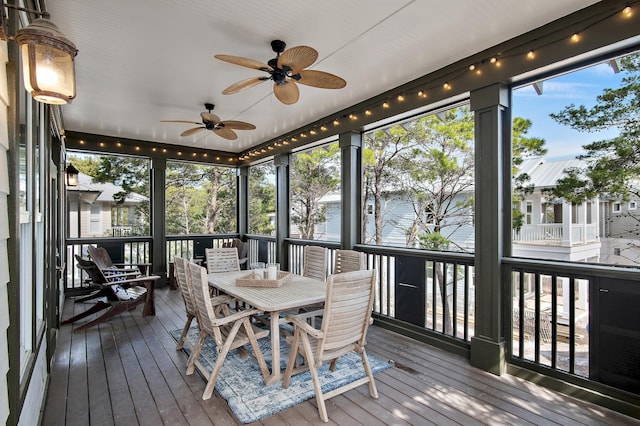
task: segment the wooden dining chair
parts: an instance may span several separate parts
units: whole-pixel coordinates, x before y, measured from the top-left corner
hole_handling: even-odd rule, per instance
[[[339,249],[335,251],[333,274],[367,269],[366,259],[366,255],[365,253],[352,250],[343,250]]]
[[[328,249],[324,247],[314,246],[305,246],[303,256],[303,276],[318,279],[324,281],[326,280],[327,270]]]
[[[174,259],[175,271],[177,284],[183,298],[187,320],[177,343],[176,350],[179,350],[183,348],[185,338],[191,326],[193,319],[196,319],[199,328],[198,313],[193,293],[192,286],[190,282],[191,276],[188,270],[189,260],[176,256]],[[220,311],[228,313],[228,304],[236,300],[229,295],[221,295],[214,298],[211,302],[214,307]]]
[[[320,417],[324,422],[328,422],[325,400],[368,382],[370,396],[377,399],[378,395],[369,361],[365,349],[367,331],[369,327],[374,295],[375,270],[363,270],[330,275],[327,280],[327,292],[324,310],[286,317],[294,326],[294,335],[286,339],[292,344],[283,381],[283,388],[288,388],[292,375],[310,369]],[[338,358],[352,351],[359,352],[365,373],[365,377],[343,386],[324,395],[319,380],[318,371],[321,365],[329,361],[331,371],[335,371]],[[306,320],[317,315],[322,315],[322,323],[319,329],[308,324]],[[303,365],[296,365],[299,353],[304,358]]]
[[[190,277],[186,282],[191,284],[199,323],[200,332],[198,341],[187,362],[187,375],[192,374],[206,339],[210,337],[215,340],[217,354],[217,358],[207,382],[203,395],[204,400],[209,399],[213,393],[216,381],[224,361],[229,351],[243,346],[250,343],[253,349],[254,357],[258,364],[264,379],[267,379],[269,372],[257,339],[268,337],[270,330],[258,328],[251,323],[251,317],[261,312],[256,309],[248,309],[240,311],[230,311],[225,302],[226,309],[216,310],[218,297],[211,298],[209,294],[209,287],[206,269],[193,263],[189,263],[187,270]]]
[[[238,251],[238,258],[239,264],[241,269],[247,269],[248,255],[248,250],[249,246],[248,242],[243,241],[239,238],[234,238],[231,242],[223,244],[223,247],[236,247]]]
[[[207,264],[207,269],[208,273],[227,272],[240,271],[240,268],[237,247],[224,247],[222,248],[209,248],[205,249],[205,256]]]

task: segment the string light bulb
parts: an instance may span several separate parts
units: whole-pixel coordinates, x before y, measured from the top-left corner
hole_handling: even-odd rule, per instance
[[[320,127],[320,130],[324,132],[327,131],[327,127],[323,125]]]
[[[451,85],[447,82],[446,81],[443,85],[443,87],[445,90],[449,90],[451,89]]]
[[[334,119],[333,124],[334,126],[338,126],[340,123],[338,119]]]
[[[317,133],[316,131],[312,129],[309,133],[312,135],[316,135]]]
[[[531,50],[527,53],[526,57],[531,60],[535,58],[535,54],[533,50]]]
[[[382,106],[383,108],[388,109],[389,107],[389,103],[387,102],[383,102]]]
[[[471,71],[474,71],[476,69],[476,65],[475,64],[471,64],[469,67],[470,72]]]
[[[353,120],[357,120],[357,115],[353,114],[349,114],[349,119]]]
[[[365,111],[365,115],[367,116],[371,116],[372,115],[372,111],[370,109],[366,109]]]
[[[572,33],[571,39],[570,37],[571,42],[575,43],[579,41],[580,39],[580,37],[578,33],[574,33],[573,35]]]
[[[622,12],[625,17],[630,17],[632,14],[632,8],[630,6],[626,6],[623,10]]]
[[[405,99],[403,95],[399,95],[398,94],[397,99],[399,102],[403,102]]]

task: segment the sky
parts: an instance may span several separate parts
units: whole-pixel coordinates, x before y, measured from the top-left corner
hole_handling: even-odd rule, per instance
[[[583,152],[582,146],[591,142],[610,138],[616,134],[615,130],[593,133],[582,133],[555,122],[548,114],[553,113],[558,113],[571,104],[584,105],[588,108],[594,105],[597,95],[601,94],[604,88],[610,88],[619,87],[625,72],[615,74],[611,66],[605,63],[544,81],[542,95],[538,95],[530,84],[513,92],[513,117],[521,117],[530,119],[533,125],[526,136],[544,138],[548,152],[546,156],[548,160],[573,158]]]

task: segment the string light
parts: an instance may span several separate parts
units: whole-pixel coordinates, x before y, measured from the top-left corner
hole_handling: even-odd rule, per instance
[[[180,151],[178,151],[177,155],[181,156],[182,154],[182,152]]]
[[[306,138],[307,137],[306,133],[302,133],[299,135],[303,138]]]
[[[166,147],[165,149],[162,150],[163,153],[166,153],[167,151]]]
[[[194,152],[193,154],[192,152],[192,157],[196,157],[197,155],[198,154]]]
[[[469,71],[473,72],[478,76],[483,74],[483,68],[486,69],[483,65],[490,63],[498,68],[502,66],[502,59],[521,56],[523,55],[527,60],[535,60],[541,49],[550,45],[559,43],[563,40],[566,40],[567,34],[562,35],[558,33],[558,38],[545,44],[536,46],[536,50],[520,51],[511,50],[500,52],[495,55],[465,66]],[[626,18],[633,16],[633,9],[628,5],[617,12],[608,15],[596,22],[592,22],[586,27],[580,30],[585,31],[593,26],[610,18],[619,12]],[[465,73],[465,68],[451,71],[448,76],[450,80],[442,83],[443,90],[452,90],[452,85],[449,81],[453,81],[453,83]],[[581,39],[581,32],[576,32],[568,36],[571,43],[578,43]],[[417,93],[418,98],[427,98],[427,89],[420,89]],[[355,113],[342,116],[354,121],[358,119]],[[405,98],[404,94],[400,94],[396,96],[397,102],[403,102]],[[380,105],[384,109],[389,109],[390,105],[389,101],[385,101]],[[372,110],[368,108],[363,112],[365,116],[373,116]],[[333,121],[333,127],[340,126],[340,120],[336,117]],[[327,125],[321,125],[318,130],[325,132],[328,130]],[[308,132],[311,136],[316,134],[315,130],[312,129]],[[284,140],[283,145],[288,145],[288,141]],[[306,137],[306,133],[301,133],[301,137]],[[294,142],[298,140],[295,138],[290,139]],[[254,154],[259,155],[259,152]]]
[[[117,142],[116,145],[117,147],[121,147],[123,145],[119,142]],[[84,144],[84,141],[79,142],[82,144]]]
[[[99,143],[100,147],[104,147],[105,145],[105,143],[103,142],[101,142]]]
[[[297,142],[297,138],[293,137],[291,139],[292,142]]]
[[[136,146],[135,149],[136,151],[140,151],[140,147],[138,146]]]
[[[204,152],[203,157],[207,158],[205,157],[208,157],[208,155],[209,154],[205,153]]]
[[[153,152],[156,152],[157,150],[156,146],[155,148],[154,146],[152,149]]]

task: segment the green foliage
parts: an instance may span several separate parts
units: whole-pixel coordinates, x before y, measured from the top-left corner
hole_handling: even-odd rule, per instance
[[[451,241],[438,232],[433,232],[425,234],[419,236],[419,240],[420,248],[431,250],[438,250],[443,251],[448,250],[451,244]]]
[[[99,159],[94,156],[85,156],[69,155],[67,162],[72,164],[82,173],[89,176],[93,177],[97,175],[100,164]]]
[[[621,58],[621,69],[625,74],[619,88],[606,88],[596,99],[596,104],[592,107],[569,105],[557,114],[551,114],[552,118],[559,123],[579,131],[588,133],[608,129],[617,129],[620,133],[612,139],[596,141],[583,146],[586,153],[579,158],[586,160],[587,165],[579,169],[568,170],[565,178],[559,180],[558,185],[552,192],[556,197],[563,197],[572,202],[579,202],[603,194],[626,199],[631,194],[639,195],[638,188],[632,184],[640,175],[640,53]]]
[[[171,162],[167,164],[166,181],[166,212],[165,221],[167,235],[183,234],[228,233],[235,232],[236,224],[236,198],[235,169],[226,167],[182,162]]]
[[[339,188],[340,181],[339,146],[337,142],[332,144],[296,154],[292,161],[290,172],[291,214],[291,223],[297,225],[301,238],[313,240],[316,223],[320,223],[326,221],[326,208],[319,205],[320,199],[329,193]]]
[[[276,199],[275,172],[273,162],[266,162],[251,167],[249,174],[249,232],[254,234],[265,235],[270,235],[276,230],[272,220],[276,212]]]

